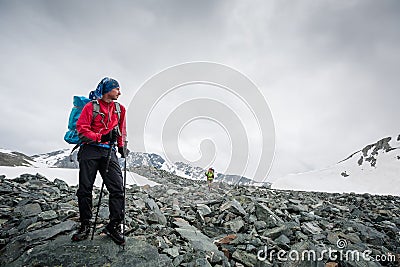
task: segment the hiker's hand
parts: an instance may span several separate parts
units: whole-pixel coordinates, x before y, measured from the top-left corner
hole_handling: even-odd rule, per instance
[[[125,158],[125,152],[123,147],[118,147],[118,152],[120,153],[121,157],[121,158]]]
[[[116,139],[117,141],[117,136],[118,134],[116,129],[114,129],[109,132],[109,133],[102,135],[101,140],[102,143],[110,141],[111,143],[115,143]]]

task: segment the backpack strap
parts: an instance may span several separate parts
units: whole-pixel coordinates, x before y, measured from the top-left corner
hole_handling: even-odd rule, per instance
[[[115,103],[114,101],[116,110],[115,112],[117,113],[118,117],[118,122],[120,122],[121,110],[121,108],[120,103],[116,102]]]
[[[70,162],[74,162],[72,155],[72,154],[76,149],[80,147],[81,143],[80,141],[79,143],[75,145],[73,149],[71,151],[69,155]]]
[[[93,121],[94,120],[96,116],[100,114],[100,105],[98,101],[99,100],[92,100],[91,103],[92,101],[93,108],[93,112],[92,123]]]
[[[92,100],[93,108],[93,121],[97,115],[101,114],[100,109],[100,105],[98,101],[99,100]],[[116,102],[114,102],[115,104],[115,109],[116,107],[115,113],[117,113],[118,119],[118,123],[120,122],[121,110],[120,103]]]
[[[115,104],[115,113],[117,113],[118,118],[118,122],[117,129],[119,136],[122,136],[122,134],[119,127],[120,121],[121,112],[121,108],[120,103],[116,102],[114,102]]]

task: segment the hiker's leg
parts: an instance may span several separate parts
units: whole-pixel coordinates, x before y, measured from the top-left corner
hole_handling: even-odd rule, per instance
[[[77,191],[78,202],[80,217],[80,222],[89,221],[92,217],[92,192],[99,164],[99,160],[93,159],[87,160],[80,160],[79,163],[80,170],[79,171],[79,187]]]
[[[118,244],[121,245],[125,243],[125,239],[123,234],[121,233],[121,229],[120,225],[123,219],[124,206],[123,181],[122,172],[119,165],[117,156],[113,150],[111,154],[111,159],[109,165],[108,174],[105,169],[106,165],[107,158],[104,158],[106,164],[102,163],[101,173],[104,182],[109,192],[109,207],[110,215],[109,217],[110,221],[103,231],[110,237]]]
[[[110,215],[109,217],[110,221],[117,221],[121,222],[123,219],[124,199],[123,184],[123,178],[121,169],[115,151],[112,151],[111,156],[111,160],[110,160],[108,173],[106,175],[106,166],[107,158],[102,158],[102,163],[100,168],[100,172],[102,176],[104,182],[110,195],[109,196],[109,207]]]

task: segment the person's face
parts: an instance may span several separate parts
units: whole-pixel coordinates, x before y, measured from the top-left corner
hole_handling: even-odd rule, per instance
[[[121,95],[120,88],[115,88],[113,89],[109,92],[107,93],[110,99],[115,100],[117,100],[120,95]]]

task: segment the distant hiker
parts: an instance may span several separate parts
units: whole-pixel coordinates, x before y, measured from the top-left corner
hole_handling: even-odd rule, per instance
[[[119,84],[116,80],[106,77],[98,85],[95,91],[91,92],[89,98],[96,101],[91,101],[85,105],[77,122],[76,127],[82,144],[78,153],[79,169],[79,187],[77,191],[78,202],[80,218],[80,228],[72,237],[72,241],[80,241],[88,238],[90,231],[90,221],[92,217],[92,192],[97,172],[99,171],[106,186],[109,192],[109,224],[105,227],[104,232],[114,240],[118,244],[124,244],[125,239],[121,231],[120,225],[124,217],[124,198],[123,179],[115,148],[112,149],[109,163],[108,174],[106,169],[109,152],[114,143],[117,142],[118,151],[124,159],[125,156],[123,147],[126,136],[126,119],[125,121],[126,110],[123,106],[115,102],[121,94]],[[94,117],[93,113],[94,105],[99,105],[99,114]]]
[[[211,183],[213,182],[214,176],[214,170],[211,166],[205,173],[208,184],[209,192],[211,189]]]

